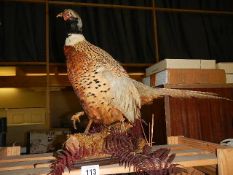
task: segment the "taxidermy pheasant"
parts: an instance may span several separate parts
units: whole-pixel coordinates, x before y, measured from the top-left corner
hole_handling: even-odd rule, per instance
[[[166,95],[174,97],[178,97],[219,98],[213,94],[195,91],[160,88],[153,88],[145,85],[130,78],[129,76],[122,66],[109,54],[105,51],[87,41],[82,33],[82,21],[79,15],[74,11],[70,9],[67,9],[57,15],[57,17],[62,17],[67,25],[68,32],[68,36],[65,41],[64,51],[67,63],[67,67],[68,77],[76,94],[80,99],[81,104],[85,112],[89,118],[89,122],[85,132],[86,133],[89,129],[92,122],[101,123],[105,125],[109,125],[115,122],[127,120],[132,123],[137,119],[140,118],[140,110],[141,106],[150,103],[155,99]],[[85,113],[81,112],[73,116],[73,120],[79,120],[79,117]]]

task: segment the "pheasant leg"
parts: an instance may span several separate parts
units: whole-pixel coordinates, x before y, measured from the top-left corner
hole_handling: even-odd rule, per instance
[[[121,123],[121,131],[123,132],[127,131],[126,130],[124,119],[120,121]]]
[[[87,134],[88,133],[90,128],[93,121],[94,120],[90,119],[84,132],[84,134]]]
[[[76,129],[77,129],[76,125],[76,121],[80,122],[80,117],[84,115],[84,112],[82,111],[80,112],[79,112],[75,114],[71,117],[71,119],[73,122],[73,128]]]

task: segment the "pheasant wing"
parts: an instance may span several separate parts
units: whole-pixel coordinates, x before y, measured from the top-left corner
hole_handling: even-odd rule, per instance
[[[129,78],[124,76],[120,76],[109,70],[104,68],[102,68],[102,74],[103,76],[107,81],[110,88],[110,92],[111,96],[107,97],[110,103],[122,112],[125,117],[131,122],[134,122],[134,119],[139,117],[140,116],[140,112],[141,102],[140,96],[132,81],[133,80]]]

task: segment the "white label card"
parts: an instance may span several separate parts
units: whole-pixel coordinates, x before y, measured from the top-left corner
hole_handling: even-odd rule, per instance
[[[81,169],[81,175],[99,175],[99,165],[91,165],[87,166],[82,166]]]

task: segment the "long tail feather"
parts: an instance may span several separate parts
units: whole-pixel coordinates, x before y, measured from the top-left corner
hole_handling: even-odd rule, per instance
[[[133,82],[139,93],[141,97],[142,105],[145,104],[151,103],[154,99],[160,98],[166,96],[176,97],[181,98],[193,98],[191,97],[200,98],[219,99],[231,100],[220,96],[217,94],[209,92],[205,92],[189,90],[172,89],[166,88],[154,88],[147,86],[142,83],[133,80]]]

